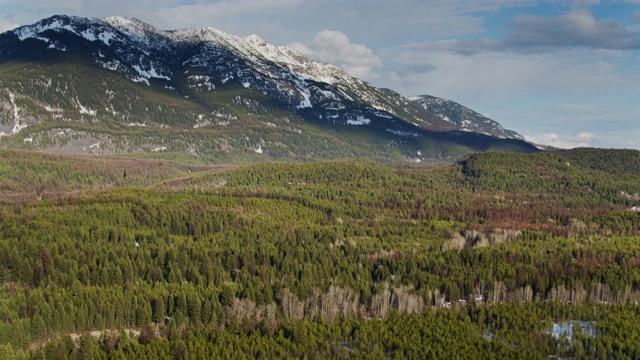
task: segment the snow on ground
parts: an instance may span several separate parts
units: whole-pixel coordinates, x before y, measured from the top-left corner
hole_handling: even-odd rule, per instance
[[[299,109],[308,108],[312,108],[313,106],[310,99],[310,94],[308,90],[306,89],[302,89],[304,90],[300,93],[303,97],[302,101],[301,102],[297,107]]]
[[[386,128],[387,131],[396,135],[404,137],[418,137],[419,135],[418,133],[414,132],[398,130],[394,129],[390,129]]]
[[[152,63],[149,70],[142,69],[139,65],[136,65],[132,66],[135,71],[142,77],[147,78],[145,79],[156,78],[170,80],[171,80],[168,76],[160,74],[155,68]]]
[[[349,125],[369,125],[371,122],[371,120],[361,115],[359,115],[354,119],[349,119],[345,122]]]
[[[85,115],[96,116],[97,111],[88,108],[83,105],[77,97],[76,96],[75,101],[76,105],[80,113]]]
[[[99,64],[104,68],[109,70],[116,71],[120,66],[120,62],[117,60],[112,60],[114,61],[102,62]]]
[[[59,108],[48,106],[50,105],[45,105],[44,108],[47,112],[51,112],[55,113],[59,112],[63,112],[63,110]]]
[[[26,123],[23,123],[20,117],[19,113],[19,109],[15,101],[15,96],[13,93],[9,92],[9,98],[11,105],[12,103],[13,110],[14,126],[11,133],[14,135],[18,133],[20,131],[28,126]],[[7,134],[2,133],[5,135]]]

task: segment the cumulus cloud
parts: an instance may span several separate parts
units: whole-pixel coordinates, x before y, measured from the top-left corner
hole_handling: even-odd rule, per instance
[[[299,43],[292,43],[289,46],[318,61],[334,64],[342,68],[352,76],[360,78],[374,78],[377,76],[373,71],[382,67],[382,60],[370,49],[364,45],[351,43],[348,36],[340,31],[328,30],[324,30],[315,35],[309,47]]]
[[[590,147],[596,138],[596,134],[589,132],[582,132],[572,135],[560,135],[556,133],[548,133],[540,135],[524,135],[527,141],[529,141],[538,144],[551,146],[559,148],[563,148]]]

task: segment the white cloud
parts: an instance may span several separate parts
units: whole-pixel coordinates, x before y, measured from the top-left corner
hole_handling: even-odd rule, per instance
[[[533,135],[527,134],[523,136],[529,141],[538,144],[547,145],[559,148],[565,148],[588,147],[592,146],[592,145],[597,136],[593,133],[587,132],[582,132],[572,135],[560,135],[556,133],[548,133],[540,135]]]
[[[370,49],[364,45],[351,43],[347,35],[339,31],[327,30],[323,30],[316,35],[309,46],[298,43],[292,43],[289,46],[313,58],[318,61],[334,64],[340,67],[352,76],[360,78],[374,78],[378,75],[373,71],[382,67],[382,60]]]

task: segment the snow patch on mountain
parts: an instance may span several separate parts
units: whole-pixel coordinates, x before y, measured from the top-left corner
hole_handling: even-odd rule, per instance
[[[392,116],[385,112],[379,111],[374,111],[374,114],[379,117],[389,119],[393,119],[393,116]]]
[[[98,40],[104,43],[105,45],[110,46],[112,41],[116,39],[116,35],[111,32],[107,31],[102,31],[97,34],[98,35],[95,34],[93,29],[88,29],[80,33],[86,39],[93,42],[94,41],[98,41]]]
[[[346,120],[346,124],[351,125],[369,125],[371,122],[371,120],[361,115],[359,115],[354,118],[350,118]]]
[[[150,86],[150,83],[147,78],[140,76],[133,76],[132,75],[131,80],[138,83],[143,83],[147,85],[148,86]]]
[[[51,43],[47,48],[47,49],[54,50],[58,50],[63,52],[67,51],[67,48],[63,45],[57,42],[53,43]]]
[[[121,65],[119,61],[117,60],[112,60],[114,61],[98,62],[103,68],[114,71],[117,71]]]
[[[307,89],[307,91],[302,91],[301,94],[303,97],[302,101],[301,102],[297,107],[299,109],[308,108],[312,108],[313,106],[310,99],[310,94]]]
[[[48,44],[51,41],[48,38],[38,35],[39,34],[36,30],[27,28],[24,29],[20,29],[23,31],[16,31],[17,37],[22,41],[29,39],[35,39],[43,41]]]
[[[409,131],[404,131],[402,130],[385,128],[385,130],[396,135],[403,137],[418,137],[419,135],[418,133]]]
[[[171,78],[165,75],[163,75],[156,70],[153,64],[149,64],[149,69],[143,69],[138,65],[134,65],[132,66],[135,71],[142,77],[146,79],[155,78],[170,80],[171,80]]]
[[[14,122],[18,123],[20,119],[19,114],[19,110],[15,102],[15,96],[13,93],[9,92],[9,96],[10,102],[13,108],[13,112]]]
[[[84,106],[77,97],[71,100],[74,102],[76,106],[76,107],[80,113],[85,115],[96,116],[97,112]]]
[[[210,91],[214,89],[215,89],[215,83],[214,85],[213,80],[210,76],[202,75],[190,75],[187,79],[189,83],[189,87],[192,88],[203,88]]]
[[[63,110],[61,108],[49,106],[50,105],[44,105],[44,109],[48,112],[53,113],[63,112]]]
[[[22,41],[33,38],[47,42],[51,41],[48,39],[39,35],[46,31],[51,30],[59,31],[62,29],[68,30],[75,33],[75,32],[71,26],[62,24],[61,20],[55,20],[49,24],[43,23],[38,23],[33,25],[20,28],[13,31],[18,37]]]
[[[25,122],[24,124],[19,113],[19,108],[16,103],[15,100],[15,95],[11,92],[9,92],[9,99],[13,109],[13,114],[14,126],[12,129],[11,134],[14,135],[20,132],[20,131],[28,126]]]

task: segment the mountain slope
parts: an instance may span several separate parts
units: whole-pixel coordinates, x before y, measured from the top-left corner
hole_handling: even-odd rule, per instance
[[[427,95],[409,97],[411,103],[420,107],[433,114],[443,120],[452,123],[459,127],[464,131],[479,132],[501,137],[524,140],[523,137],[514,131],[504,129],[499,123],[456,102]]]
[[[491,149],[535,151],[535,147],[520,141],[519,135],[505,131],[496,123],[489,129],[478,125],[471,130],[488,135],[464,134],[457,130],[469,130],[447,120],[427,108],[390,90],[376,88],[347,74],[335,66],[318,63],[288,48],[274,46],[254,35],[242,38],[211,28],[163,31],[134,19],[115,17],[101,19],[56,16],[0,35],[0,139],[9,146],[75,153],[169,152],[210,156],[224,161],[261,158],[303,160],[357,156],[421,161],[429,158],[456,157],[470,152]]]

